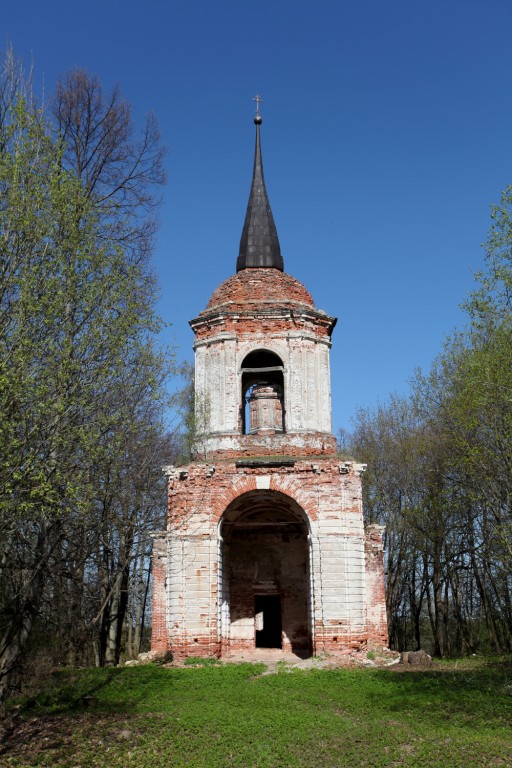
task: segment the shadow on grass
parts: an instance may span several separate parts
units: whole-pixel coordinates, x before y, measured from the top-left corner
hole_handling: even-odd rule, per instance
[[[512,667],[510,660],[470,665],[440,664],[433,669],[400,673],[394,669],[297,671],[293,674],[256,677],[262,671],[259,666],[247,664],[217,667],[211,665],[167,669],[150,665],[139,667],[61,671],[54,679],[51,687],[20,703],[22,715],[58,714],[63,715],[84,712],[122,713],[167,712],[178,705],[203,708],[227,701],[244,707],[249,700],[256,706],[261,701],[265,707],[270,700],[285,704],[311,695],[315,701],[320,694],[335,701],[342,700],[355,711],[368,706],[379,716],[384,717],[389,713],[404,719],[433,717],[442,720],[450,719],[484,725],[492,723],[501,725],[512,718]],[[249,691],[244,684],[257,682],[262,691]]]
[[[397,715],[408,715],[412,710],[417,717],[427,716],[438,717],[445,720],[460,717],[475,724],[488,725],[493,722],[500,725],[512,719],[512,666],[509,660],[474,666],[440,665],[433,669],[400,673],[394,670],[379,670],[371,673],[380,678],[385,692],[387,710]]]
[[[52,683],[43,691],[20,702],[20,713],[24,715],[46,713],[51,713],[56,715],[76,713],[93,709],[118,712],[129,711],[133,703],[130,699],[123,703],[117,698],[113,702],[103,699],[98,699],[97,695],[105,690],[127,670],[122,667],[113,669],[83,670],[60,670],[52,676]]]
[[[224,686],[228,696],[234,686],[239,685],[261,671],[262,665],[244,664],[221,667],[211,664],[176,668],[165,668],[157,665],[149,664],[143,666],[106,669],[60,670],[49,687],[35,696],[19,701],[22,715],[62,714],[92,711],[133,714],[142,711],[162,711],[178,696],[190,697],[195,693],[204,699],[215,698]]]

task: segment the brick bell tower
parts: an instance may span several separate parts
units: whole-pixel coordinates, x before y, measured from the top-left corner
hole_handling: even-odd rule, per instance
[[[190,323],[195,335],[195,417],[196,431],[194,459],[188,466],[165,467],[168,483],[167,530],[154,536],[152,651],[172,651],[175,656],[227,656],[260,648],[277,648],[303,656],[321,653],[342,653],[387,644],[383,562],[382,529],[377,525],[364,528],[361,495],[361,475],[366,465],[339,460],[332,431],[329,353],[336,319],[317,309],[307,289],[284,270],[278,237],[264,182],[260,140],[261,115],[256,110],[256,142],[252,183],[235,274],[216,288],[206,308]]]

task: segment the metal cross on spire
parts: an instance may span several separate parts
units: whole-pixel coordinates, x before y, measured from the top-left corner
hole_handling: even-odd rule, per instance
[[[263,101],[262,98],[258,95],[252,98],[254,99],[252,100],[256,102],[256,115],[259,116],[260,114],[259,104]]]

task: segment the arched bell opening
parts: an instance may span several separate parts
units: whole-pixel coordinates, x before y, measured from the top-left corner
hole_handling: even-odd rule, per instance
[[[277,491],[257,490],[242,495],[226,509],[220,527],[222,543],[221,563],[222,625],[223,647],[233,653],[261,648],[277,648],[305,657],[311,654],[310,570],[308,537],[309,525],[305,513],[293,499]]]
[[[285,431],[284,393],[284,367],[282,361],[278,355],[268,350],[261,349],[253,351],[246,356],[241,367],[241,385],[242,393],[241,414],[242,430],[243,434],[270,434],[281,433]]]

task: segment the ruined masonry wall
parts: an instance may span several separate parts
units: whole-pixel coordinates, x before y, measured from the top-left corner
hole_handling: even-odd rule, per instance
[[[331,343],[326,339],[295,332],[279,332],[275,329],[271,337],[262,333],[236,337],[221,335],[196,343],[195,368],[195,388],[196,422],[199,433],[224,436],[240,433],[240,421],[242,362],[250,352],[262,348],[269,350],[280,357],[284,364],[285,416],[286,432],[319,432],[330,434],[332,430],[329,351]]]
[[[153,650],[170,650],[177,656],[214,656],[254,648],[257,637],[255,606],[263,605],[271,594],[281,600],[284,648],[293,649],[308,643],[313,653],[346,651],[387,643],[382,542],[382,531],[374,526],[364,531],[361,495],[360,465],[339,462],[331,424],[330,339],[336,320],[314,306],[310,293],[294,278],[274,268],[244,268],[217,287],[206,309],[190,322],[195,335],[195,460],[188,467],[168,468],[168,528],[154,539]],[[275,353],[283,363],[284,407],[284,430],[242,435],[242,365],[248,353],[263,349]],[[274,508],[286,518],[276,520],[275,530],[258,515]],[[234,519],[221,526],[224,512],[241,515],[240,526]],[[251,529],[252,509],[258,520]],[[221,540],[224,529],[229,540]]]
[[[221,283],[213,293],[206,309],[201,315],[206,315],[213,310],[232,311],[240,311],[256,303],[285,303],[290,307],[305,307],[314,308],[313,298],[305,286],[292,276],[274,268],[252,268],[237,272]]]
[[[229,450],[237,451],[242,435],[242,364],[247,355],[256,350],[264,349],[275,353],[283,364],[285,434],[311,436],[319,434],[332,439],[330,372],[330,336],[336,320],[314,307],[312,298],[304,286],[292,277],[275,269],[249,269],[241,271],[224,282],[214,293],[206,310],[190,322],[195,334],[195,404],[196,430],[207,453]],[[306,449],[308,440],[302,440]]]
[[[161,571],[155,570],[155,595],[153,613],[156,620],[154,646],[161,650],[168,648],[178,655],[219,655],[226,646],[227,637],[222,637],[222,603],[219,588],[221,560],[220,521],[229,504],[244,493],[263,489],[278,491],[295,500],[305,512],[310,525],[310,600],[312,617],[314,652],[341,651],[364,646],[368,639],[367,610],[367,591],[372,582],[365,582],[365,537],[362,520],[360,477],[354,467],[345,475],[346,466],[333,459],[318,459],[314,461],[298,460],[293,467],[256,468],[236,467],[234,462],[220,462],[215,465],[196,463],[175,470],[169,481],[168,499],[169,505],[168,531],[158,545],[166,547],[167,563],[165,577],[167,586],[166,619],[167,643],[163,642],[161,625],[163,588]],[[372,635],[386,634],[376,614],[372,614]],[[374,538],[374,553],[378,552],[378,541]],[[165,560],[157,559],[156,568]],[[233,638],[228,644],[233,651]],[[379,577],[375,568],[375,584]]]
[[[368,643],[369,648],[381,648],[387,645],[388,639],[386,603],[384,580],[384,557],[383,540],[384,526],[375,524],[367,526],[365,540],[365,557],[366,587],[368,607],[367,611]]]
[[[152,561],[153,582],[152,599],[152,629],[151,650],[157,652],[166,652],[169,648],[169,626],[167,612],[167,550],[165,536],[165,531],[158,534],[154,534]]]

